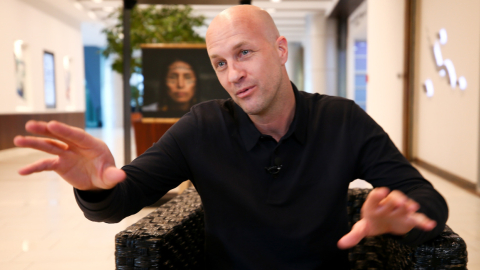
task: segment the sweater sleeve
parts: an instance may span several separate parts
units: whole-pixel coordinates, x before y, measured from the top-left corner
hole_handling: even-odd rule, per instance
[[[188,154],[189,149],[194,149],[196,129],[194,118],[191,113],[188,113],[174,125],[151,147],[144,153],[130,163],[122,168],[126,173],[127,178],[113,189],[100,192],[93,192],[74,190],[76,200],[79,206],[84,213],[85,217],[93,221],[112,223],[118,222],[128,216],[136,213],[144,207],[152,204],[158,200],[171,189],[174,188],[187,179],[193,180],[191,172],[185,158]]]
[[[421,244],[437,236],[443,231],[448,215],[448,208],[444,199],[433,187],[406,159],[395,146],[385,131],[369,116],[353,102],[351,113],[351,137],[353,152],[356,157],[356,177],[367,181],[375,187],[387,187],[391,190],[399,190],[421,205],[419,211],[437,222],[437,226],[431,231],[427,232],[415,228],[399,241],[403,243],[411,245],[416,245]]]

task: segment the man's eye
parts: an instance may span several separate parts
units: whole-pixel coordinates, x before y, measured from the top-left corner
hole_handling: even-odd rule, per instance
[[[225,65],[225,62],[218,62],[217,65],[217,67],[221,68],[222,67]]]
[[[249,50],[242,50],[241,53],[243,55],[245,55],[249,53]]]

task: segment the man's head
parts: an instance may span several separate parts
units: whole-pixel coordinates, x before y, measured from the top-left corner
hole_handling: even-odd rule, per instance
[[[220,13],[210,24],[206,37],[207,50],[219,80],[235,102],[249,115],[263,115],[277,110],[281,105],[284,92],[291,88],[284,64],[288,57],[288,48],[286,39],[280,35],[270,15],[265,11],[257,7],[249,5],[243,5],[230,8]]]

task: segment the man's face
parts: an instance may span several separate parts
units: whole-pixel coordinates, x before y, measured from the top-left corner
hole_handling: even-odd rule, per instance
[[[268,109],[275,102],[280,85],[282,73],[278,51],[276,49],[275,42],[267,40],[262,33],[251,24],[247,22],[237,21],[222,24],[218,24],[207,38],[207,49],[214,69],[220,82],[235,102],[249,115],[263,115]]]
[[[186,103],[190,102],[193,97],[195,93],[196,77],[191,67],[188,63],[181,61],[176,61],[170,65],[168,71],[166,78],[166,82],[168,89],[168,94],[172,100],[178,103]]]

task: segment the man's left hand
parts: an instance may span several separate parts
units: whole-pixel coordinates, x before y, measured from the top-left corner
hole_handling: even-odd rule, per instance
[[[390,192],[389,188],[381,187],[371,191],[366,200],[361,210],[362,218],[353,226],[351,231],[340,239],[336,245],[341,249],[347,249],[352,247],[359,243],[364,237],[380,235],[387,233],[398,235],[404,235],[414,228],[418,228],[427,231],[429,231],[436,227],[436,222],[423,214],[417,212],[420,207],[418,203],[413,200],[408,198],[405,194],[397,190]]]

